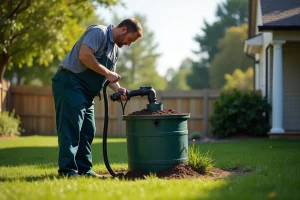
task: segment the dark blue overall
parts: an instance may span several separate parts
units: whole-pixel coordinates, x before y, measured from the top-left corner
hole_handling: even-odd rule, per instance
[[[77,173],[87,175],[96,173],[92,171],[92,153],[91,146],[96,130],[94,115],[94,97],[99,94],[103,86],[103,84],[106,79],[105,77],[87,68],[86,70],[80,73],[75,73],[64,70],[58,70],[54,77],[52,79],[52,90],[54,99],[56,114],[56,122],[58,138],[59,152],[59,157],[58,162],[59,168],[58,173],[64,175],[69,175]],[[109,40],[107,35],[107,39],[104,52],[98,60],[98,62],[110,70],[112,70],[114,66],[114,62],[107,56],[107,52]]]

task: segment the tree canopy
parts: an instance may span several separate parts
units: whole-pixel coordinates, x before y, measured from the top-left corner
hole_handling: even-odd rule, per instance
[[[190,87],[187,83],[187,76],[191,73],[191,69],[193,64],[193,61],[189,58],[185,58],[180,65],[178,70],[174,70],[173,68],[169,68],[167,71],[167,75],[166,77],[168,81],[168,85],[167,89],[185,90],[189,90],[190,88]]]
[[[217,20],[211,24],[204,20],[204,28],[202,28],[203,34],[197,34],[194,39],[199,45],[200,49],[199,51],[195,51],[196,54],[207,54],[208,56],[207,61],[205,58],[204,61],[210,63],[214,57],[218,52],[218,41],[224,36],[226,29],[232,26],[240,26],[248,21],[248,0],[227,0],[217,5],[216,14]]]
[[[83,0],[79,1],[75,0],[2,0],[0,6],[0,78],[2,81],[6,67],[13,66],[21,67],[24,65],[32,66],[34,60],[41,65],[48,65],[54,58],[56,56],[60,59],[64,56],[66,52],[77,38],[76,32],[81,29],[79,22],[85,17],[89,16],[92,10],[94,11],[96,5],[110,6],[120,3],[120,0],[112,0],[108,1],[104,0]]]
[[[235,69],[238,68],[244,71],[253,64],[253,60],[247,57],[243,50],[244,42],[247,37],[247,30],[248,24],[243,25],[238,27],[232,27],[228,29],[226,33],[224,38],[220,40],[219,45],[220,52],[215,56],[213,60],[209,69],[210,71],[210,83],[213,89],[219,89],[223,87],[225,83],[225,74],[232,74]]]
[[[249,67],[244,73],[241,69],[235,69],[232,75],[230,74],[225,74],[226,84],[225,84],[223,89],[228,90],[238,89],[239,90],[248,90],[248,91],[253,89],[253,67]]]
[[[70,6],[70,9],[73,14],[72,18],[78,22],[70,25],[69,23],[69,27],[63,35],[69,35],[68,39],[65,43],[66,52],[62,53],[62,55],[58,55],[54,56],[53,60],[47,65],[42,64],[38,62],[40,57],[36,56],[31,64],[26,63],[21,66],[12,64],[14,65],[9,66],[5,73],[4,78],[9,80],[13,80],[12,83],[29,85],[40,86],[47,86],[51,85],[51,79],[48,77],[52,77],[55,73],[61,60],[72,47],[83,32],[84,32],[85,28],[92,24],[105,24],[103,19],[99,16],[96,15],[93,9],[94,9],[92,3],[89,7],[83,10],[83,8],[79,9],[75,6]],[[72,29],[72,32],[68,31]]]
[[[188,85],[192,88],[198,89],[211,87],[210,80],[210,75],[211,71],[209,69],[213,60],[218,53],[222,51],[218,45],[219,40],[223,38],[226,30],[232,26],[239,26],[248,21],[248,0],[226,0],[218,5],[216,12],[216,21],[210,24],[205,19],[204,23],[204,27],[201,29],[201,33],[197,34],[194,38],[195,42],[199,45],[199,50],[194,50],[194,54],[199,55],[199,60],[195,62],[192,69],[192,73],[188,77]],[[229,57],[229,59],[233,59],[233,57]]]

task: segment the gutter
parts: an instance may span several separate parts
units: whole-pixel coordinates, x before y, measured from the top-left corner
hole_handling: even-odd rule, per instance
[[[256,71],[256,69],[255,65],[258,64],[259,64],[259,60],[256,60],[255,56],[254,56],[250,54],[246,53],[247,57],[248,57],[253,60],[254,65],[253,68],[254,72],[253,81],[253,89],[255,90],[256,77],[255,76],[256,72],[255,74]]]
[[[261,26],[258,26],[258,28],[260,32],[263,31],[281,30],[290,30],[294,31],[293,30],[295,31],[300,30],[300,26],[282,26],[276,25],[278,26],[272,25],[265,25]]]

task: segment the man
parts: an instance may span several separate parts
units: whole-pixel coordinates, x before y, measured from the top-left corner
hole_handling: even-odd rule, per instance
[[[52,79],[52,90],[54,98],[59,149],[59,156],[58,161],[59,169],[58,171],[60,175],[75,177],[81,175],[101,177],[92,170],[92,154],[91,145],[96,132],[94,116],[94,97],[99,94],[103,86],[104,81],[108,79],[110,88],[115,92],[123,92],[121,99],[126,101],[126,89],[121,87],[118,82],[121,77],[115,72],[115,68],[118,57],[118,47],[125,45],[129,46],[144,34],[141,25],[136,19],[131,18],[123,21],[116,27],[109,25],[108,27],[100,25],[94,25],[87,28],[87,29],[73,47],[60,64],[59,69]]]

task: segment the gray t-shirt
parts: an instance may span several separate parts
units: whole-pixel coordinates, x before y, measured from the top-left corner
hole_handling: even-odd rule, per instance
[[[82,72],[88,68],[79,60],[79,53],[81,45],[84,44],[88,46],[94,50],[95,52],[95,57],[99,59],[104,52],[104,51],[106,43],[108,42],[107,51],[106,53],[111,60],[115,63],[113,71],[114,70],[115,70],[116,63],[118,59],[118,46],[114,43],[112,29],[112,25],[109,25],[108,27],[100,25],[94,25],[87,28],[87,29],[77,42],[75,44],[72,49],[64,58],[60,64],[60,66],[66,68],[75,73],[79,73]]]

